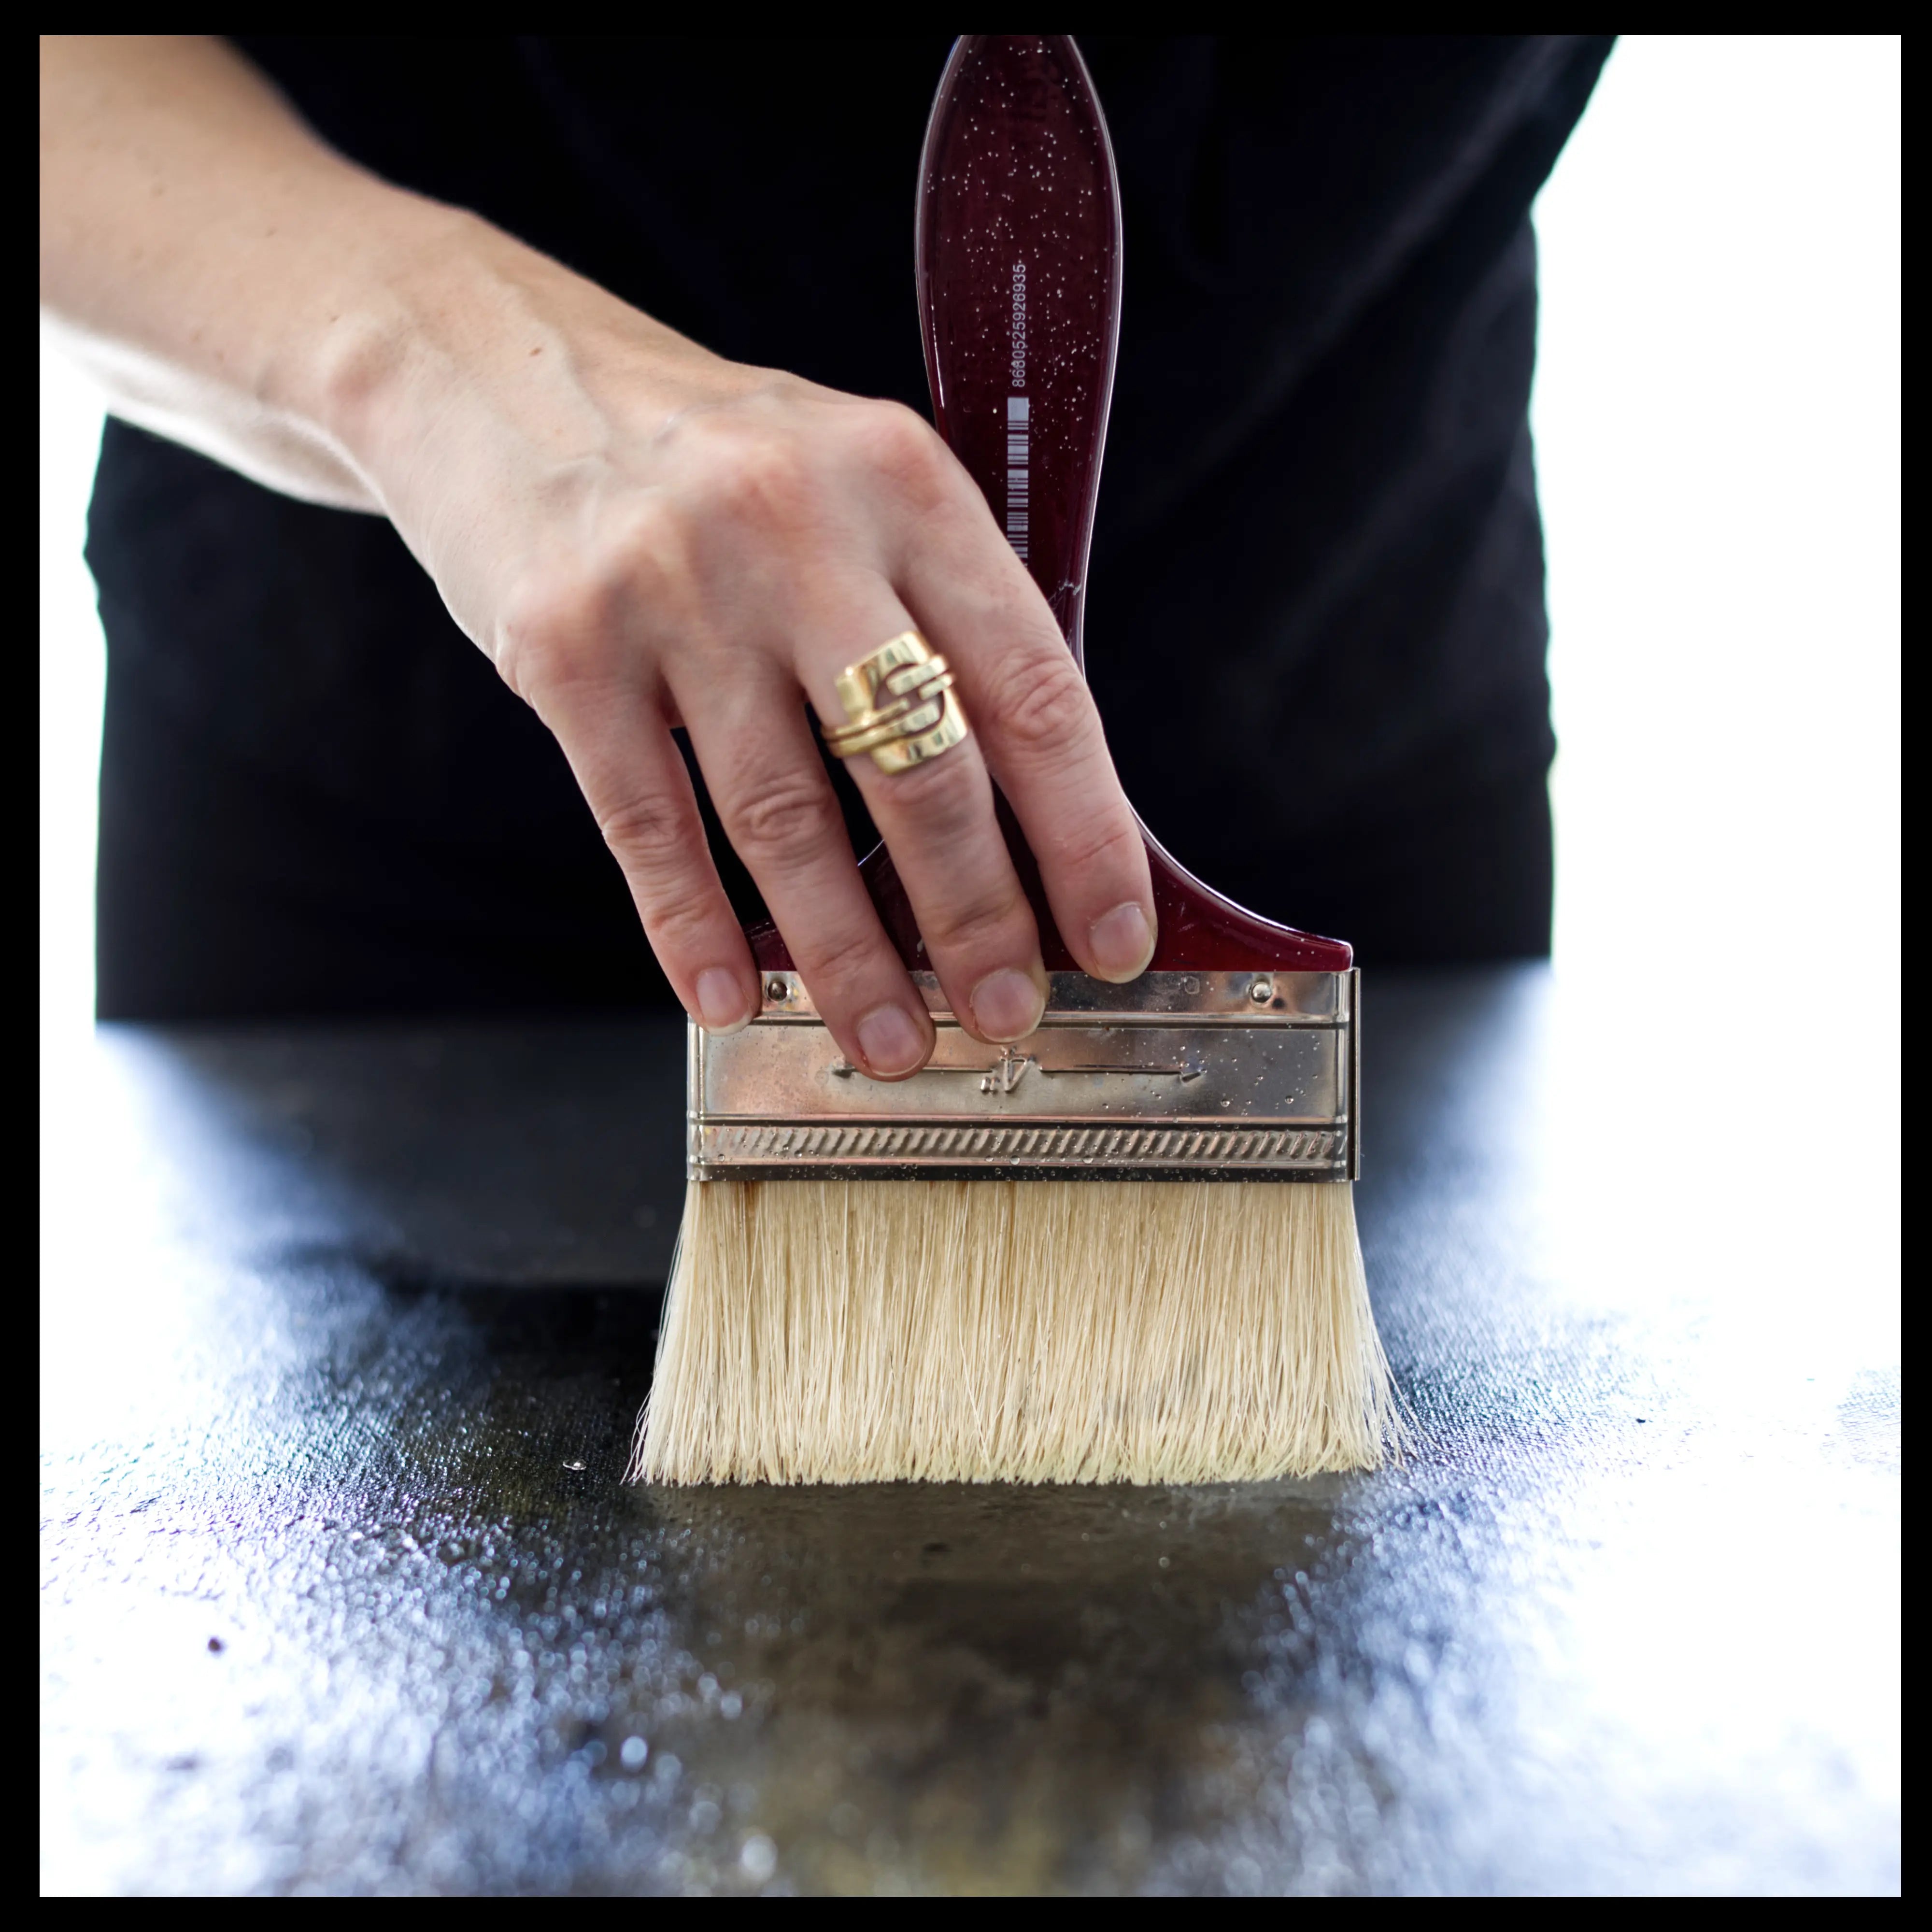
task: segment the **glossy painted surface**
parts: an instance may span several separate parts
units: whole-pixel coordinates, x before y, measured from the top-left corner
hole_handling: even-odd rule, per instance
[[[1079,658],[1086,572],[1120,317],[1121,235],[1116,171],[1103,118],[1084,64],[1069,36],[968,35],[959,40],[939,85],[922,160],[915,244],[920,317],[935,423],[1009,533]]]
[[[1083,608],[1120,317],[1122,255],[1118,183],[1103,114],[1077,46],[1069,36],[965,35],[956,44],[934,99],[922,164],[915,247],[920,320],[936,424],[1027,563],[1076,658],[1084,664]],[[1353,957],[1348,945],[1277,925],[1239,907],[1186,872],[1145,830],[1160,928],[1154,970],[1346,970]],[[883,845],[861,867],[886,928],[908,966],[927,964],[915,918]],[[1077,967],[1054,924],[1032,860],[1009,814],[1005,826],[1041,931],[1043,962],[1049,971]],[[749,935],[761,970],[791,970],[794,962],[769,924]],[[1189,640],[1175,640],[1174,676],[1183,676]]]
[[[1888,1889],[1899,1883],[1899,1406],[1894,1280],[1818,1264],[1862,1192],[1764,1167],[1715,1088],[1682,1160],[1636,1172],[1628,1078],[1653,998],[1582,1007],[1534,969],[1378,980],[1367,991],[1364,1237],[1383,1332],[1416,1417],[1408,1462],[1378,1478],[1194,1491],[952,1490],[657,1492],[620,1484],[681,1194],[682,1025],[110,1034],[46,1063],[42,1309],[42,1859],[52,1889],[622,1892],[1070,1888],[1292,1892]]]

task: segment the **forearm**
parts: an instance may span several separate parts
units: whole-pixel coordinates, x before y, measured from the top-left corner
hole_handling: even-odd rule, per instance
[[[44,313],[106,389],[114,411],[292,496],[392,515],[419,554],[438,505],[421,500],[424,441],[494,463],[508,444],[530,443],[551,464],[595,452],[609,434],[595,390],[607,356],[622,362],[627,384],[667,416],[697,400],[741,388],[748,376],[478,218],[386,184],[328,148],[253,68],[220,40],[202,38],[46,37],[41,42],[41,296]]]
[[[220,42],[200,38],[44,37],[41,44],[41,296],[43,310],[106,388],[114,410],[291,494],[351,508],[378,507],[330,422],[329,370],[368,320],[384,260],[450,219],[444,210],[377,183],[316,142],[271,87]]]
[[[372,420],[374,402],[409,380],[419,392],[433,376],[437,338],[477,334],[500,322],[518,274],[565,273],[470,215],[388,186],[320,142],[262,76],[220,41],[202,38],[44,38],[41,44],[41,296],[44,313],[105,388],[114,410],[294,496],[362,510],[390,508],[370,458],[386,425]]]

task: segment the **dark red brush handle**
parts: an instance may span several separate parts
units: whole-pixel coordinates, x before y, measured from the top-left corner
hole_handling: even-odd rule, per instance
[[[921,172],[916,240],[918,306],[936,424],[975,479],[1049,604],[1076,658],[1081,660],[1085,578],[1111,394],[1120,311],[1121,243],[1117,175],[1104,120],[1084,65],[1070,36],[962,36],[944,69],[929,122]],[[1345,971],[1352,962],[1348,945],[1276,925],[1245,910],[1187,874],[1143,828],[1160,927],[1153,970]],[[882,846],[861,867],[883,919],[909,966],[928,964],[904,890]],[[1010,842],[1040,922],[1044,962],[1049,970],[1076,968],[1048,913],[1034,864],[1002,805]],[[789,965],[776,932],[766,926],[751,935],[761,968]]]

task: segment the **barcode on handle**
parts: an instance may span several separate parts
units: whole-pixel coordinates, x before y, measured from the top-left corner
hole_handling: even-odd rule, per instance
[[[1030,399],[1024,396],[1010,396],[1006,401],[1006,493],[1005,532],[1018,557],[1025,561],[1029,556],[1030,445]]]

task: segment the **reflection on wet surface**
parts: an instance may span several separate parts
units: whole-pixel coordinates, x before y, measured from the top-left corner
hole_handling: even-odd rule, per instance
[[[1370,1162],[1359,1201],[1384,1333],[1417,1413],[1417,1454],[1378,1478],[1187,1491],[902,1486],[838,1491],[647,1490],[620,1484],[677,1212],[682,1039],[676,1026],[110,1035],[61,1074],[50,1126],[43,1387],[44,1882],[56,1890],[1290,1891],[1885,1888],[1897,1886],[1897,1357],[1885,1348],[1884,1284],[1842,1283],[1832,1339],[1784,1334],[1760,1254],[1715,1268],[1710,1240],[1604,1183],[1561,1100],[1575,1063],[1544,974],[1500,971],[1382,986],[1369,1010]]]

